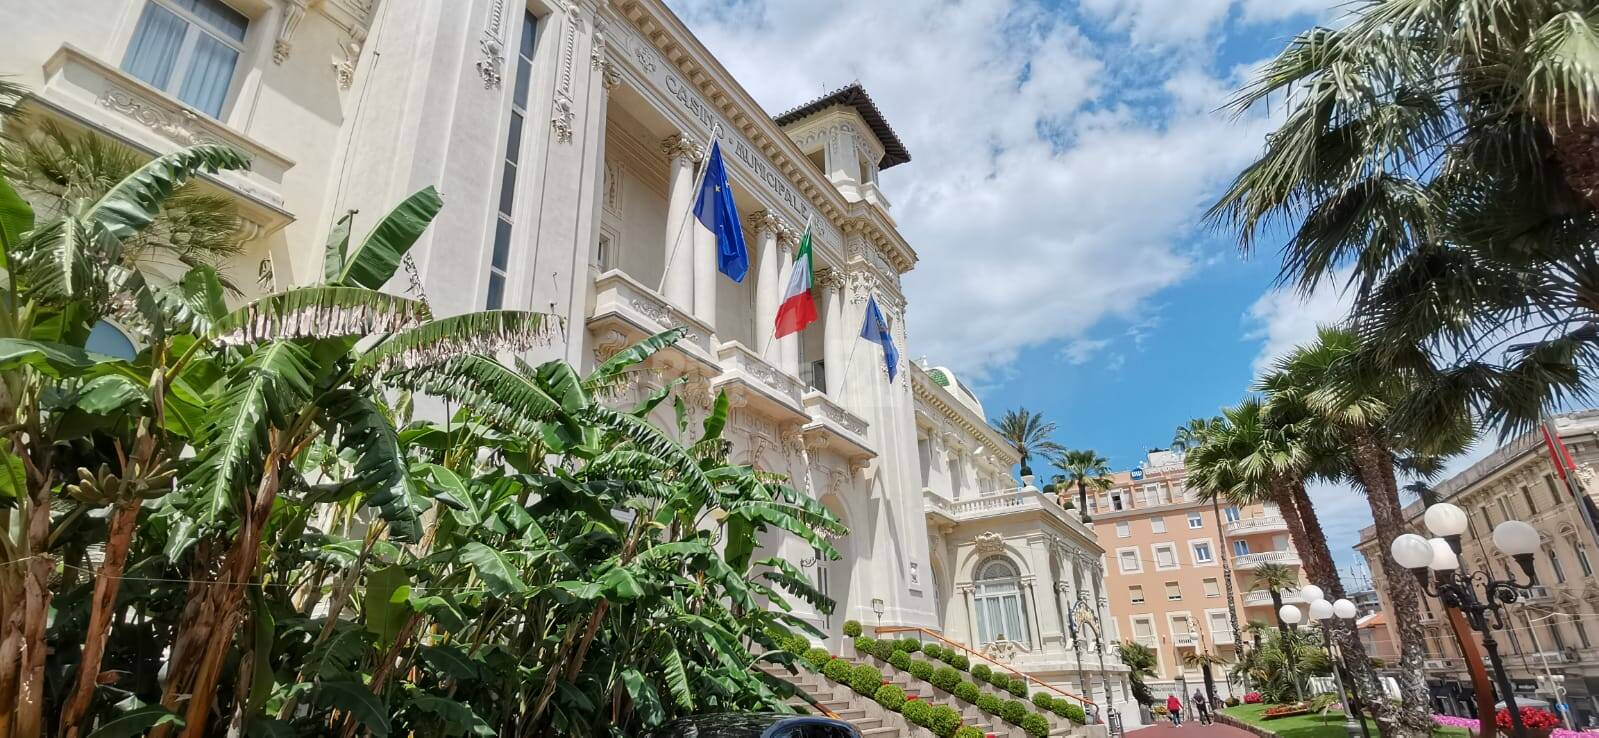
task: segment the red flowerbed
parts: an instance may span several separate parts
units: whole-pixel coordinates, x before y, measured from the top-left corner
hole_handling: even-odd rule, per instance
[[[1309,705],[1305,703],[1297,703],[1299,704],[1278,705],[1267,708],[1263,713],[1263,719],[1273,719],[1308,714],[1310,711]]]
[[[1522,707],[1519,711],[1524,726],[1530,729],[1549,729],[1560,727],[1561,721],[1559,717],[1548,711],[1534,707]],[[1498,727],[1505,730],[1512,730],[1513,724],[1508,709],[1501,709],[1496,713],[1495,722]]]
[[[1257,704],[1262,702],[1264,700],[1260,692],[1249,692],[1244,697],[1243,701],[1247,704]]]

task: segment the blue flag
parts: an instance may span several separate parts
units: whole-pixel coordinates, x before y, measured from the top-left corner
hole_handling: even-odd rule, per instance
[[[737,283],[742,281],[749,269],[749,258],[733,196],[727,181],[726,173],[718,142],[713,142],[703,181],[694,206],[695,218],[716,238],[718,269]]]
[[[884,358],[890,381],[893,382],[897,374],[898,353],[893,341],[889,328],[873,296],[869,300],[865,315],[865,319],[860,336],[880,345],[884,353]]]

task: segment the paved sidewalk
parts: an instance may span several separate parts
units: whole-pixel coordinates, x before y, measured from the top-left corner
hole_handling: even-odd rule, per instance
[[[1203,725],[1196,722],[1185,721],[1181,727],[1174,727],[1164,717],[1159,722],[1151,726],[1141,728],[1136,731],[1139,738],[1255,738],[1253,733],[1217,722],[1209,725]]]

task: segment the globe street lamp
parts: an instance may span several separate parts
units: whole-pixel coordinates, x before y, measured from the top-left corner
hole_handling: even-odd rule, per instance
[[[1341,701],[1344,705],[1346,734],[1352,737],[1358,735],[1369,736],[1363,720],[1357,720],[1353,702],[1342,678],[1341,654],[1335,654],[1330,634],[1334,618],[1352,620],[1359,612],[1352,602],[1346,599],[1329,602],[1325,599],[1323,591],[1314,585],[1309,585],[1301,589],[1301,596],[1309,602],[1309,615],[1320,624],[1325,648],[1331,661]]]
[[[1295,690],[1296,699],[1302,701],[1303,696],[1298,678],[1294,655],[1294,634],[1297,630],[1298,623],[1302,620],[1303,614],[1297,606],[1286,604],[1281,607],[1278,613],[1278,617],[1287,627],[1289,632],[1282,634],[1282,641],[1281,646],[1289,672],[1289,676]]]
[[[1528,579],[1523,583],[1514,578],[1495,580],[1489,572],[1467,572],[1460,562],[1461,536],[1468,528],[1467,513],[1451,503],[1439,503],[1429,507],[1424,514],[1424,524],[1435,537],[1428,539],[1413,533],[1399,536],[1391,542],[1390,553],[1398,564],[1411,570],[1424,592],[1463,614],[1472,628],[1482,635],[1482,644],[1492,665],[1498,688],[1510,717],[1514,738],[1527,738],[1527,732],[1516,703],[1512,684],[1506,672],[1492,631],[1504,629],[1504,606],[1520,599],[1527,588],[1538,583],[1533,559],[1541,541],[1537,530],[1524,521],[1508,520],[1493,528],[1492,540],[1495,547],[1512,558]],[[1478,715],[1481,721],[1494,721],[1494,715]],[[1433,581],[1428,583],[1429,570]]]

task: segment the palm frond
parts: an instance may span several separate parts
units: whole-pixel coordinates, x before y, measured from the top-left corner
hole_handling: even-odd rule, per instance
[[[358,371],[373,369],[382,372],[413,369],[433,365],[464,354],[491,355],[498,352],[520,353],[545,344],[563,323],[561,317],[540,313],[497,310],[462,314],[434,320],[389,336],[362,354],[355,365]]]

